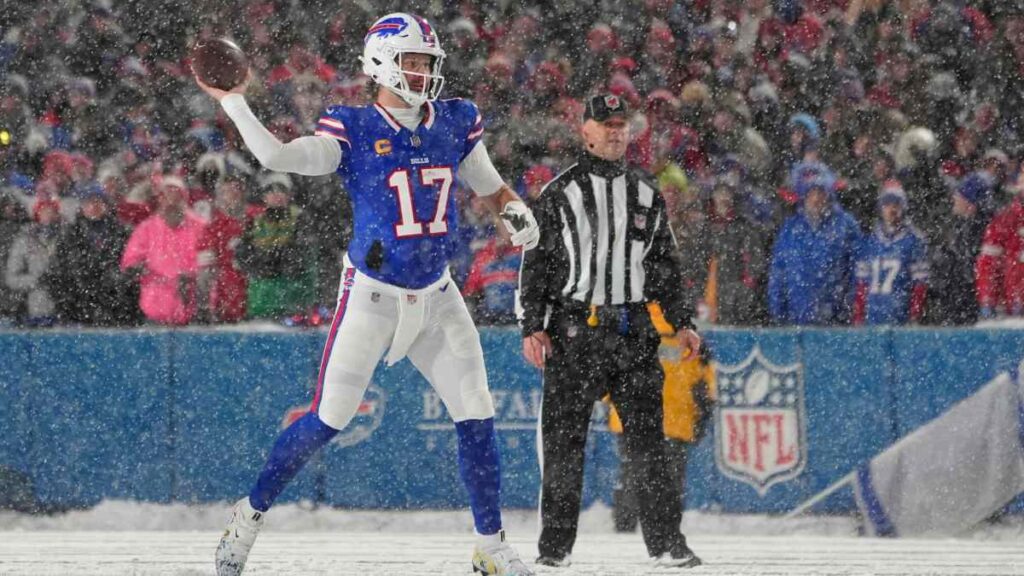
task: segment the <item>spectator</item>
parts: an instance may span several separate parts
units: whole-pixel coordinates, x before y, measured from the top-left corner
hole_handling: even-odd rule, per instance
[[[999,212],[986,227],[975,271],[978,301],[981,318],[991,318],[1001,314],[1018,317],[1024,315],[1024,238],[1020,235],[1024,227],[1024,202],[1021,195],[1024,190],[1024,170],[1019,170],[1010,189],[1016,194],[1011,204]]]
[[[850,313],[853,259],[860,233],[858,224],[834,200],[835,181],[827,174],[822,173],[797,183],[796,192],[800,202],[800,210],[784,223],[774,245],[768,281],[768,301],[770,317],[773,323],[781,325],[832,325],[849,323]]]
[[[250,318],[277,318],[300,313],[315,303],[314,280],[308,256],[309,252],[306,240],[305,218],[301,210],[292,201],[292,180],[287,174],[269,173],[261,177],[259,185],[263,203],[263,211],[251,220],[235,253],[239,266],[248,275],[248,314]]]
[[[766,278],[768,260],[761,230],[738,212],[736,204],[736,183],[728,177],[719,177],[715,182],[709,207],[708,232],[710,250],[709,285],[715,288],[709,291],[708,304],[710,311],[709,321],[725,325],[745,325],[762,324],[766,319],[763,295]]]
[[[21,321],[28,326],[49,326],[55,322],[56,310],[47,281],[47,274],[51,271],[61,223],[59,202],[51,199],[41,199],[36,201],[33,210],[33,221],[23,226],[13,241],[7,256],[5,281],[8,288],[18,294]]]
[[[657,175],[659,187],[664,198],[670,226],[678,243],[683,285],[683,301],[698,312],[699,317],[706,320],[705,292],[707,284],[710,256],[710,247],[707,226],[707,215],[697,186],[691,186],[685,174],[677,165],[671,164],[665,168]]]
[[[59,239],[52,269],[48,277],[59,320],[63,323],[109,326],[136,324],[139,318],[137,290],[127,277],[122,274],[119,265],[128,237],[128,231],[114,218],[102,187],[97,183],[83,190],[78,218],[63,231]]]
[[[512,245],[508,232],[504,226],[493,226],[497,232],[483,247],[476,251],[463,291],[475,319],[482,324],[511,324],[515,322],[515,295],[518,285],[518,275],[522,258],[520,249]]]
[[[14,194],[6,189],[0,189],[0,261],[6,265],[11,246],[21,230],[28,218],[23,207]],[[13,323],[16,319],[20,310],[20,298],[17,293],[8,288],[5,281],[0,287],[0,325],[7,325]]]
[[[805,113],[800,113],[791,117],[789,123],[789,146],[782,154],[785,169],[792,171],[801,164],[820,162],[818,148],[821,137],[819,125],[816,119]],[[790,184],[795,186],[792,176]]]
[[[906,219],[907,199],[905,192],[897,181],[887,181],[880,190],[878,200],[878,218],[873,232],[862,240],[856,260],[856,291],[853,324],[901,324],[919,322],[923,314],[927,292],[928,271],[927,244],[922,234]]]
[[[975,286],[975,267],[988,219],[983,207],[988,204],[991,191],[979,179],[967,179],[954,191],[951,205],[952,219],[936,242],[931,265],[931,280],[928,298],[930,305],[926,316],[929,323],[947,326],[971,324],[977,321],[979,312],[978,301]]]
[[[247,223],[246,210],[246,180],[237,174],[224,177],[216,187],[216,198],[212,216],[199,241],[199,290],[200,318],[214,322],[237,322],[245,317],[248,286],[245,276],[238,267],[235,257],[235,250],[242,238]]]
[[[992,208],[1015,202],[1004,176],[1012,174],[1024,140],[1024,96],[1015,88],[1024,77],[1024,19],[1010,3],[753,0],[749,2],[657,2],[601,4],[601,10],[587,10],[591,3],[512,3],[497,11],[471,3],[423,3],[426,16],[448,31],[460,62],[450,61],[444,95],[474,98],[486,119],[491,157],[503,173],[543,163],[556,173],[568,167],[573,151],[565,118],[575,123],[583,111],[578,100],[601,87],[648,109],[646,124],[638,118],[629,161],[660,173],[664,164],[681,166],[693,183],[706,181],[726,158],[738,157],[744,170],[734,198],[742,215],[761,224],[767,244],[798,201],[790,175],[794,165],[826,163],[835,170],[840,204],[866,228],[875,224],[877,191],[886,178],[899,178],[909,199],[906,215],[937,250],[963,222],[953,223],[950,189],[965,178],[990,178]],[[166,17],[155,23],[147,19],[149,2],[114,3],[67,0],[57,9],[47,4],[27,10],[12,2],[3,15],[6,35],[0,45],[0,186],[16,189],[24,211],[31,211],[34,188],[60,199],[65,220],[77,213],[74,197],[95,178],[104,184],[120,221],[134,227],[151,215],[157,203],[148,182],[150,173],[195,171],[192,210],[209,218],[202,208],[214,191],[210,177],[230,169],[250,170],[238,136],[216,107],[182,86],[191,81],[182,60],[193,35],[173,34],[185,24],[201,36],[231,34],[249,55],[255,77],[268,80],[251,86],[252,95],[275,117],[271,130],[299,134],[326,92],[347,103],[365,99],[366,78],[350,67],[335,70],[328,65],[356,61],[346,37],[361,37],[368,22],[360,10],[301,11],[260,3],[184,7],[161,3]],[[314,181],[301,180],[293,204],[316,218],[317,244],[308,261],[317,278],[318,301],[333,298],[343,218],[336,217],[347,198],[314,190]],[[197,170],[198,158],[207,152],[221,159],[216,170]],[[983,220],[991,207],[978,205]],[[749,215],[753,197],[759,216]]]
[[[198,270],[198,249],[204,223],[187,210],[187,187],[179,177],[165,176],[157,184],[157,212],[142,222],[131,235],[121,260],[121,269],[139,278],[141,284],[139,307],[150,322],[168,325],[186,325],[193,319],[197,311],[196,290],[196,278]]]

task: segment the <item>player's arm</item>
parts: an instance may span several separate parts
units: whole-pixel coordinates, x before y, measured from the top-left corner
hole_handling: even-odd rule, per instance
[[[246,145],[263,167],[271,170],[311,176],[332,174],[339,166],[342,156],[341,146],[336,139],[322,136],[303,136],[284,144],[268,131],[252,112],[243,96],[249,80],[229,91],[220,90],[206,85],[196,78],[197,83],[201,89],[219,102],[226,113],[236,126]]]
[[[460,165],[459,173],[477,196],[481,198],[492,213],[499,216],[511,235],[512,244],[528,250],[536,246],[540,237],[540,230],[532,213],[520,197],[502,179],[490,159],[483,141],[476,144]]]

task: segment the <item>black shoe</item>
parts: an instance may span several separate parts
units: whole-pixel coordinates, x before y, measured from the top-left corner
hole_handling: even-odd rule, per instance
[[[541,556],[536,559],[535,564],[544,566],[555,567],[562,567],[562,568],[570,566],[571,562],[571,557],[569,556],[562,557],[548,556]]]
[[[701,559],[688,547],[684,541],[673,545],[669,551],[654,559],[655,565],[661,567],[669,567],[690,568],[702,565]]]

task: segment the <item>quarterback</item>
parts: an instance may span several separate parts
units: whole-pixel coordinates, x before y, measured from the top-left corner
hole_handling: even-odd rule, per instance
[[[495,170],[482,140],[483,121],[474,103],[462,99],[438,100],[444,81],[441,71],[445,54],[431,25],[422,17],[397,12],[376,20],[364,38],[362,69],[379,87],[375,104],[364,107],[330,106],[321,114],[314,134],[282,144],[253,115],[243,96],[246,83],[225,92],[197,82],[204,91],[218,100],[253,154],[265,168],[307,175],[339,174],[351,198],[355,232],[347,251],[334,319],[325,345],[311,410],[281,433],[252,491],[238,502],[215,555],[218,575],[240,575],[269,508],[306,461],[351,421],[381,357],[390,365],[407,356],[438,393],[455,423],[458,439],[458,465],[469,496],[477,537],[472,563],[475,571],[490,575],[524,576],[533,574],[504,538],[499,504],[500,464],[494,426],[494,412],[478,333],[448,270],[458,224],[453,188],[458,175],[501,216],[515,244],[529,250],[539,241],[539,230],[531,212]]]

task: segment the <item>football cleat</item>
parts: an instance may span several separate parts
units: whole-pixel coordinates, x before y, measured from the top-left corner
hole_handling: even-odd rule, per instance
[[[216,576],[239,576],[243,571],[247,558],[264,521],[264,513],[254,509],[247,496],[234,505],[232,516],[219,543],[216,553]]]
[[[654,563],[656,567],[677,568],[690,568],[702,565],[702,561],[687,545],[684,540],[671,547],[669,551],[654,559]]]
[[[535,573],[524,564],[515,550],[505,539],[503,529],[500,533],[500,542],[491,546],[477,545],[474,551],[472,562],[474,573],[479,573],[488,576],[534,576]]]

